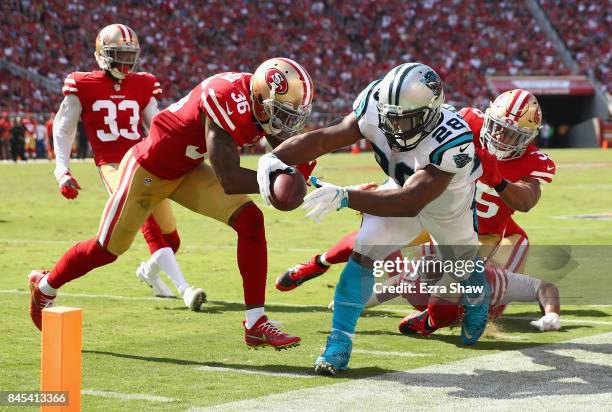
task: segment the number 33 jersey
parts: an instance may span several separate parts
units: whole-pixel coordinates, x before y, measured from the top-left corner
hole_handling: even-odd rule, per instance
[[[128,150],[143,138],[141,123],[142,112],[149,103],[152,97],[158,99],[162,92],[159,82],[151,73],[139,72],[130,74],[118,84],[102,71],[92,72],[74,72],[68,75],[64,82],[62,91],[64,95],[76,95],[79,99],[81,106],[81,116],[87,136],[92,148],[96,165],[119,163]]]
[[[215,75],[206,79],[195,87],[189,94],[159,113],[153,118],[149,137],[135,147],[134,153],[139,163],[151,173],[164,179],[175,179],[188,172],[207,158],[207,150],[205,138],[205,122],[207,117],[219,127],[227,132],[238,147],[254,143],[264,136],[263,130],[258,128],[251,109],[250,88],[251,73],[242,73],[228,72]]]
[[[379,81],[375,81],[362,91],[353,105],[353,111],[357,117],[361,134],[371,143],[377,161],[384,173],[401,186],[417,171],[423,169],[430,164],[443,171],[455,174],[450,183],[442,195],[430,203],[423,211],[439,220],[452,219],[464,213],[472,207],[475,189],[475,182],[482,173],[479,160],[475,156],[472,132],[467,124],[452,106],[442,105],[441,116],[432,132],[421,141],[414,149],[403,152],[393,150],[379,127],[379,122],[377,106]]]

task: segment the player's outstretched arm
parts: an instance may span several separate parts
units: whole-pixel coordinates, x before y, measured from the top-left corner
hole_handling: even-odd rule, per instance
[[[363,137],[359,129],[356,116],[352,113],[344,117],[341,122],[327,127],[311,131],[287,139],[271,153],[287,165],[295,165],[314,160],[320,156],[350,145],[358,141]]]
[[[311,131],[289,138],[279,145],[273,151],[262,156],[258,162],[257,178],[259,183],[259,191],[265,204],[270,205],[270,178],[273,173],[279,170],[291,170],[290,165],[297,165],[312,161],[322,155],[352,144],[362,138],[355,115],[351,113],[344,118],[338,123],[324,128]]]
[[[258,193],[259,189],[256,171],[240,167],[240,156],[236,144],[230,135],[206,117],[206,140],[207,150],[211,164],[226,194],[245,194]]]
[[[418,171],[408,179],[403,187],[398,189],[381,190],[375,191],[348,190],[348,207],[361,212],[384,217],[413,217],[419,214],[424,207],[443,193],[452,179],[454,174],[443,171],[429,164],[423,169]]]

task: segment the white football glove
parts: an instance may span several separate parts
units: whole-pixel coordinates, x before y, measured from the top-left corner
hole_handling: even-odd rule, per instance
[[[288,172],[293,172],[294,168],[284,163],[271,152],[260,157],[258,162],[257,175],[257,179],[259,186],[260,194],[262,197],[264,202],[267,206],[271,206],[270,195],[270,180],[271,174],[278,170],[282,170]]]
[[[534,327],[542,332],[551,331],[555,331],[560,329],[560,317],[558,313],[550,312],[540,318],[540,319],[530,322],[530,326]]]
[[[303,209],[307,211],[306,218],[313,218],[315,223],[319,222],[326,214],[333,210],[339,210],[348,206],[348,188],[335,185],[323,182],[314,176],[311,176],[309,179],[312,185],[318,188],[313,191],[304,198],[304,204]]]

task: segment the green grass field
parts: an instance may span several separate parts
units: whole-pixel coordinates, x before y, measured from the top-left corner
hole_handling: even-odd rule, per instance
[[[578,305],[565,307],[561,317],[567,321],[560,332],[541,333],[530,330],[526,318],[539,316],[536,305],[512,305],[497,331],[488,333],[473,349],[460,346],[457,330],[446,330],[428,339],[404,337],[397,332],[397,323],[410,309],[397,306],[368,312],[359,323],[351,369],[337,378],[311,376],[313,361],[324,345],[332,317],[325,308],[332,297],[339,268],[291,293],[280,293],[273,287],[275,277],[289,267],[328,247],[343,234],[358,227],[359,217],[347,209],[329,216],[316,226],[305,220],[302,210],[287,213],[265,208],[269,254],[267,310],[271,318],[282,322],[284,328],[303,337],[301,347],[280,352],[269,349],[249,352],[244,344],[241,321],[243,316],[241,281],[235,262],[234,230],[174,205],[183,244],[178,259],[189,282],[205,289],[211,302],[201,314],[188,311],[179,300],[157,299],[133,274],[140,261],[147,257],[147,248],[139,236],[133,247],[114,264],[97,270],[63,287],[56,304],[84,309],[83,388],[83,411],[186,410],[193,407],[206,407],[241,400],[366,378],[512,350],[522,351],[545,344],[612,332],[612,307]],[[0,164],[0,300],[2,309],[0,341],[0,390],[36,390],[39,386],[40,334],[29,321],[26,276],[33,268],[48,268],[73,242],[94,236],[107,195],[94,167],[90,162],[73,164],[73,172],[84,190],[76,201],[67,201],[58,194],[50,163],[22,165]],[[552,184],[544,188],[540,204],[527,215],[517,216],[535,245],[612,245],[611,220],[598,219],[587,220],[559,219],[559,216],[612,213],[612,151],[588,150],[549,151],[558,164],[557,176]],[[330,155],[321,159],[316,173],[333,183],[345,184],[384,179],[371,155]],[[575,276],[564,278],[564,292],[580,286],[583,293],[590,294],[589,286]],[[610,276],[608,265],[599,273],[592,274],[590,279]],[[255,167],[256,157],[243,158],[245,166]],[[334,409],[331,405],[312,405],[314,409]],[[131,398],[120,394],[141,394],[143,398]],[[612,366],[608,357],[601,362]],[[600,293],[601,300],[610,294]]]

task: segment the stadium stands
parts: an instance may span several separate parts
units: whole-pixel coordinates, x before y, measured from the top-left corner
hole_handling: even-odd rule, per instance
[[[592,70],[594,75],[606,88],[609,93],[612,84],[612,75],[610,71],[610,62],[612,58],[612,10],[608,1],[578,1],[540,0],[541,5],[568,48],[572,52],[582,72]]]
[[[220,0],[210,0],[206,7],[197,2],[153,1],[104,2],[94,3],[77,0],[12,1],[0,5],[0,21],[7,45],[0,50],[0,56],[49,78],[60,80],[72,70],[94,70],[93,45],[98,29],[117,20],[132,26],[139,35],[142,47],[141,69],[158,75],[164,89],[164,104],[174,101],[202,79],[213,73],[227,70],[250,71],[262,60],[279,55],[294,58],[308,68],[316,84],[315,121],[322,123],[348,110],[357,93],[370,81],[401,62],[420,59],[438,70],[446,84],[447,101],[459,105],[486,105],[489,98],[484,78],[486,74],[570,74],[523,3],[505,0],[500,2],[427,0],[420,2],[395,2],[375,0],[349,1],[259,1],[238,0],[225,8]],[[590,26],[606,25],[610,17],[594,17],[598,11],[587,6],[588,12],[575,24],[563,26],[566,32],[592,33]],[[58,94],[38,102],[29,91],[21,94],[25,106],[34,105],[45,111],[55,110],[61,98]],[[586,69],[593,57],[583,50],[585,38],[577,34],[571,46]],[[547,6],[554,4],[549,13],[558,24],[567,7],[550,0],[541,0]],[[610,43],[609,37],[598,42],[603,49]],[[596,69],[605,76],[605,63]],[[8,106],[3,95],[0,107]]]

